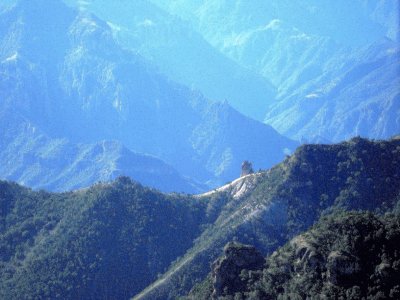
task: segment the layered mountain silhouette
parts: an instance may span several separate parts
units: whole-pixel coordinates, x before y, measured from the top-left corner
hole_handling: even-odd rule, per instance
[[[265,122],[271,125],[281,133],[296,139],[320,142],[343,140],[358,135],[374,138],[387,138],[397,133],[400,128],[399,120],[400,68],[399,39],[399,1],[337,1],[333,2],[308,0],[296,1],[235,1],[235,5],[224,1],[177,1],[169,2],[153,0],[157,4],[192,24],[208,41],[222,52],[240,64],[260,73],[277,88],[276,102],[266,111]]]
[[[73,143],[95,144],[104,140],[117,140],[129,150],[156,156],[175,168],[179,173],[196,181],[214,186],[235,178],[240,171],[240,164],[245,159],[251,160],[257,168],[271,166],[296,147],[297,143],[281,136],[271,127],[243,116],[224,102],[211,102],[198,92],[172,82],[157,71],[155,67],[141,56],[129,50],[124,49],[115,42],[111,28],[103,21],[88,13],[69,8],[62,1],[39,0],[29,1],[21,0],[14,6],[2,12],[0,24],[1,38],[0,47],[2,99],[1,112],[6,115],[17,113],[40,129],[50,139],[64,138]],[[7,126],[18,127],[18,122]]]
[[[17,114],[1,115],[0,123],[1,137],[0,146],[2,150],[0,154],[0,173],[4,177],[34,188],[58,191],[70,190],[89,186],[96,182],[107,182],[123,175],[129,176],[139,181],[144,185],[156,188],[165,192],[177,192],[198,193],[205,190],[206,186],[194,182],[187,178],[183,178],[176,170],[159,159],[154,157],[133,152],[129,150],[117,141],[102,141],[90,144],[78,143],[73,143],[64,138],[52,139],[47,136],[35,125]],[[11,129],[9,124],[13,124]]]
[[[399,298],[400,288],[396,279],[399,273],[400,149],[399,1],[351,1],[283,0],[259,1],[185,0],[165,1],[155,0],[121,1],[87,0],[5,0],[0,3],[0,192],[0,299],[173,299],[312,298],[322,294],[329,298]]]
[[[304,138],[317,141],[322,138],[328,140],[337,141],[359,135],[375,138],[386,138],[398,133],[400,126],[399,120],[400,110],[399,96],[400,92],[400,49],[398,43],[386,38],[378,42],[364,48],[343,58],[333,57],[324,69],[323,74],[308,82],[295,92],[287,96],[280,102],[273,106],[266,116],[266,121],[279,131],[289,136],[299,139]],[[292,122],[286,122],[289,118]]]
[[[145,188],[125,177],[121,177],[112,183],[95,185],[90,188],[67,193],[36,192],[9,182],[0,182],[0,288],[0,297],[8,299],[36,298],[91,299],[127,299],[136,295],[135,299],[172,299],[188,293],[196,283],[206,278],[212,262],[219,257],[226,242],[235,241],[256,246],[262,255],[270,254],[291,239],[311,226],[323,216],[337,211],[358,210],[380,212],[390,211],[398,202],[399,186],[400,140],[370,142],[363,139],[354,139],[348,142],[329,146],[307,145],[301,147],[290,157],[271,169],[242,177],[223,187],[198,196],[172,194],[168,195]]]
[[[112,2],[101,0],[93,0],[84,2],[71,0],[66,2],[81,9],[92,12],[101,18],[107,21],[113,30],[113,34],[122,45],[137,52],[153,62],[168,77],[189,87],[200,90],[207,98],[215,100],[225,100],[240,112],[255,119],[263,120],[265,111],[275,98],[275,88],[263,77],[247,68],[241,66],[214,48],[198,33],[189,25],[181,20],[169,14],[147,0],[131,1],[125,1],[121,0]]]

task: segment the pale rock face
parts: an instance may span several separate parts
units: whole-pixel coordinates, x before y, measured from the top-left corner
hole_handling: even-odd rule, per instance
[[[321,268],[323,264],[323,258],[321,254],[317,252],[314,246],[302,236],[294,238],[290,243],[295,249],[295,254],[297,258],[295,262],[295,272],[300,273],[305,272],[309,269]]]
[[[249,193],[254,190],[254,189],[261,178],[261,173],[253,173],[239,178],[221,187],[211,191],[201,194],[197,195],[197,197],[205,197],[220,192],[226,192],[235,199],[240,199],[244,197]]]

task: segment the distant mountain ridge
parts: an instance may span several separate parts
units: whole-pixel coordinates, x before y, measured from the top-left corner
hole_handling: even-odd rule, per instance
[[[187,178],[183,178],[176,170],[162,161],[152,156],[135,153],[127,149],[119,141],[102,141],[91,144],[73,143],[65,139],[52,139],[47,136],[35,125],[21,118],[17,121],[12,119],[19,115],[14,113],[12,118],[2,115],[0,121],[1,138],[0,143],[0,162],[0,176],[36,189],[44,189],[54,191],[64,191],[88,187],[97,182],[108,182],[122,175],[129,176],[147,186],[159,189],[164,192],[175,192],[198,193],[204,191],[206,187]],[[10,129],[9,124],[14,124],[14,128]]]
[[[400,92],[400,48],[398,43],[387,39],[383,40],[366,47],[349,55],[345,58],[334,58],[325,65],[323,75],[317,77],[304,84],[301,88],[286,96],[279,102],[272,106],[266,117],[266,122],[284,134],[300,140],[303,138],[311,140],[317,140],[319,136],[332,141],[338,141],[359,135],[372,138],[389,138],[400,131],[400,104],[399,100]]]
[[[113,33],[122,46],[136,51],[151,61],[168,77],[193,89],[199,90],[209,99],[221,101],[225,100],[232,106],[241,113],[258,120],[263,121],[265,111],[275,97],[275,88],[266,79],[254,72],[241,66],[221,53],[210,45],[188,24],[169,14],[147,0],[128,1],[124,0],[113,1],[112,5],[109,1],[100,0],[80,1],[71,0],[66,2],[81,9],[95,14],[107,22],[113,30]]]
[[[195,181],[215,186],[235,178],[240,171],[240,164],[245,159],[251,160],[257,168],[271,166],[296,147],[297,143],[280,135],[270,127],[245,117],[233,109],[225,102],[211,102],[199,93],[172,82],[159,73],[154,66],[139,55],[122,48],[115,42],[111,28],[105,22],[90,14],[68,8],[62,1],[38,0],[31,1],[21,0],[13,7],[3,12],[0,22],[1,39],[0,44],[0,69],[4,76],[0,79],[2,101],[0,111],[16,111],[40,128],[49,138],[66,138],[74,143],[96,143],[103,140],[117,140],[130,150],[155,156],[173,166],[182,176],[191,178]],[[263,155],[267,148],[269,155]],[[50,11],[52,17],[46,17]]]
[[[396,279],[400,269],[398,246],[400,205],[400,122],[398,1],[258,0],[172,0],[118,0],[118,10],[104,0],[92,0],[85,4],[107,5],[103,16],[97,16],[88,9],[68,7],[62,0],[5,0],[0,6],[0,299],[176,299],[188,295],[189,299],[268,297],[312,298],[323,293],[329,298],[399,298],[400,287]],[[266,116],[266,124],[245,116],[228,103],[233,100],[244,107],[249,99],[256,102],[246,113]],[[255,172],[238,178],[243,160],[253,163]],[[124,12],[134,12],[131,25],[111,14]],[[222,89],[228,88],[229,101],[214,101],[225,93]],[[272,95],[276,96],[264,112],[263,100]],[[204,58],[193,62],[193,69],[184,69],[204,51]],[[171,42],[164,48],[160,36]],[[228,270],[228,276],[221,276],[221,270]],[[192,43],[181,49],[179,44]]]
[[[371,138],[388,138],[400,131],[398,99],[400,92],[399,15],[400,5],[398,1],[325,1],[306,0],[296,1],[246,1],[238,0],[231,3],[224,1],[164,1],[152,0],[172,14],[178,15],[194,26],[209,42],[223,53],[240,64],[257,72],[273,83],[277,90],[277,97],[266,113],[265,121],[281,133],[297,140],[338,142],[359,135]]]
[[[392,33],[398,30],[397,25],[398,17],[396,9],[399,5],[398,1],[376,1],[356,0],[351,3],[344,0],[340,0],[333,3],[329,1],[301,0],[295,2],[288,0],[277,1],[273,0],[268,2],[257,0],[251,2],[240,0],[236,0],[233,4],[222,0],[207,0],[203,1],[189,0],[176,0],[167,2],[160,0],[150,0],[168,11],[194,24],[204,36],[214,44],[222,45],[221,35],[236,34],[261,25],[267,25],[270,20],[280,19],[301,31],[320,36],[330,36],[342,44],[351,45],[364,45],[375,41],[377,37],[387,36],[395,40],[397,38]],[[347,6],[347,10],[342,9]]]

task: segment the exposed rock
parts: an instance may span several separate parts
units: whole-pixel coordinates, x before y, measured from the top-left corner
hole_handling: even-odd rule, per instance
[[[198,197],[207,197],[214,194],[219,193],[225,193],[229,194],[232,198],[237,199],[242,198],[246,196],[255,189],[257,185],[263,178],[262,173],[254,173],[249,176],[240,177],[229,183],[216,189],[212,190],[208,192],[196,195]]]
[[[332,251],[328,257],[327,264],[327,278],[329,282],[333,284],[338,285],[346,286],[346,279],[351,276],[353,276],[358,273],[361,269],[356,257],[355,257],[350,254],[337,251]]]
[[[265,260],[259,251],[255,247],[231,242],[226,245],[224,249],[224,256],[213,263],[212,268],[213,291],[212,298],[216,299],[221,296],[226,295],[233,294],[237,291],[241,291],[245,288],[244,283],[239,276],[242,270],[262,270]]]
[[[241,169],[242,169],[241,173],[241,177],[254,173],[252,166],[252,163],[246,160],[242,163]]]
[[[386,262],[382,262],[382,263],[376,266],[376,273],[380,275],[383,278],[388,278],[390,275],[392,271],[392,269],[390,263]]]
[[[324,260],[322,256],[310,242],[306,240],[304,236],[300,236],[295,238],[291,241],[291,245],[295,248],[295,253],[296,259],[294,263],[294,270],[299,273],[306,272],[310,269],[314,270],[318,268],[321,269],[323,264],[324,264]]]

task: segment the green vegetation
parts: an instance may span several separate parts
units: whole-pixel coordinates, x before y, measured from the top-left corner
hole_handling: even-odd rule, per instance
[[[400,254],[399,250],[400,238],[400,214],[391,213],[381,216],[372,213],[350,212],[343,212],[323,217],[314,227],[305,233],[298,236],[268,257],[265,265],[261,264],[262,270],[250,270],[243,268],[235,273],[237,278],[230,278],[216,289],[215,277],[224,278],[224,274],[218,274],[221,270],[213,269],[213,274],[208,276],[206,280],[194,288],[187,299],[208,299],[212,296],[216,299],[352,299],[399,299],[400,295]],[[241,290],[229,293],[230,282],[239,281],[235,286],[240,286]]]
[[[195,241],[193,247],[168,270],[160,279],[138,295],[135,299],[173,299],[188,292],[195,284],[206,278],[208,266],[219,257],[225,244],[232,241],[253,245],[259,249],[264,256],[270,254],[295,236],[305,231],[315,224],[322,216],[337,211],[355,210],[384,212],[392,208],[397,201],[400,190],[400,140],[384,141],[370,141],[359,138],[355,138],[350,141],[334,145],[304,145],[282,163],[267,171],[253,176],[247,182],[249,190],[239,197],[236,190],[242,190],[243,186],[240,182],[235,183],[234,187],[212,194],[208,202],[216,217],[216,221],[209,225]]]
[[[210,264],[218,258],[225,245],[231,241],[255,246],[263,256],[267,256],[296,236],[307,230],[322,218],[318,229],[314,229],[316,248],[324,257],[333,251],[354,252],[356,248],[337,248],[324,240],[332,236],[332,243],[340,244],[347,231],[346,225],[339,236],[334,236],[335,222],[352,225],[350,218],[340,212],[353,210],[370,211],[382,214],[391,210],[400,211],[399,197],[400,193],[400,140],[382,141],[369,141],[357,138],[345,143],[334,145],[304,145],[282,163],[267,171],[250,175],[234,181],[228,186],[200,196],[173,194],[168,195],[146,188],[123,177],[110,184],[97,184],[90,188],[67,193],[35,192],[12,183],[0,182],[0,299],[40,298],[87,299],[127,299],[134,296],[138,299],[174,299],[189,292],[195,284],[201,282],[208,276]],[[264,277],[264,273],[254,270],[240,274],[245,282],[252,282],[244,293],[273,293],[265,286],[254,285]],[[374,228],[387,220],[373,215],[354,213],[354,221],[368,219],[358,232]],[[274,278],[285,291],[292,292],[297,284],[288,281],[278,276]],[[397,226],[394,216],[392,223],[382,229],[385,234]],[[385,252],[389,260],[397,258],[394,252]],[[204,283],[195,289],[203,290],[211,287]],[[336,219],[328,217],[334,213]],[[363,294],[364,287],[359,285]]]
[[[0,226],[0,299],[40,298],[85,299],[127,299],[156,279],[158,273],[163,272],[174,259],[184,253],[191,245],[200,230],[200,225],[204,220],[204,206],[190,196],[166,195],[142,187],[126,178],[120,178],[115,182],[108,185],[99,184],[87,190],[61,194],[52,194],[44,192],[35,192],[7,182],[0,182],[0,201],[1,207]]]

